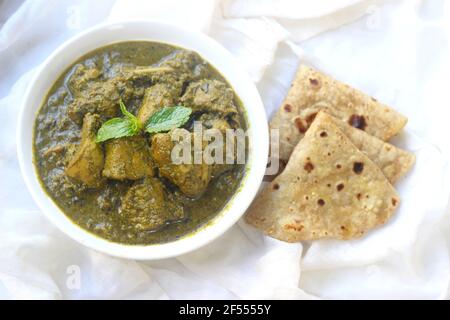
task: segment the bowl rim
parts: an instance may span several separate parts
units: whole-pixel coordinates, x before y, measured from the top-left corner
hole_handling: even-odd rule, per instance
[[[40,66],[33,76],[27,88],[19,114],[17,130],[17,152],[21,173],[28,190],[38,207],[55,226],[71,238],[87,247],[116,257],[139,260],[157,260],[178,256],[195,250],[218,238],[234,225],[243,215],[258,191],[266,168],[266,156],[258,158],[255,154],[268,154],[269,144],[267,116],[261,98],[253,82],[229,51],[215,40],[200,32],[185,29],[175,25],[155,20],[133,20],[127,21],[102,23],[81,32],[62,43]],[[163,31],[158,35],[162,38],[169,34],[175,37],[187,37],[192,43],[196,43],[211,54],[216,55],[217,61],[212,62],[210,57],[204,57],[205,53],[189,46],[164,39],[145,37],[137,37],[126,40],[108,41],[76,55],[80,57],[94,50],[112,43],[128,41],[154,41],[171,44],[197,52],[217,69],[230,84],[243,103],[248,122],[249,146],[249,154],[246,165],[246,171],[240,186],[221,212],[200,228],[176,240],[161,244],[139,245],[116,243],[102,238],[79,226],[64,213],[49,196],[40,183],[33,159],[33,134],[36,115],[56,78],[49,79],[50,83],[45,92],[37,88],[39,79],[43,79],[55,60],[63,58],[67,51],[75,49],[78,43],[108,32],[120,31],[133,33],[142,28],[153,28]],[[61,68],[51,71],[59,76],[78,58],[71,60]],[[226,71],[217,66],[218,60],[226,66]],[[242,88],[235,86],[234,80],[239,81]],[[27,125],[32,117],[31,127]],[[36,95],[41,99],[34,99]]]

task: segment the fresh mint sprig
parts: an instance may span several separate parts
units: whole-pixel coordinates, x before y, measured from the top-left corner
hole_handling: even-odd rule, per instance
[[[137,135],[141,132],[143,126],[136,117],[128,111],[122,100],[119,103],[123,117],[110,119],[103,124],[97,133],[96,142],[99,143],[112,139]],[[165,107],[155,112],[148,120],[145,125],[145,131],[149,133],[155,133],[169,131],[172,129],[177,128],[183,125],[188,121],[193,109],[182,106],[175,106],[173,107]]]
[[[96,140],[97,143],[103,142],[110,139],[124,137],[133,136],[139,133],[141,129],[141,126],[137,118],[127,110],[121,99],[119,103],[122,114],[125,116],[121,118],[114,118],[107,121],[100,128],[97,133]]]

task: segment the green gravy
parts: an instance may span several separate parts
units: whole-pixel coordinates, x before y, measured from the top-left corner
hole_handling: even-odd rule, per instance
[[[190,234],[208,222],[221,211],[240,186],[245,172],[245,164],[234,165],[212,177],[204,193],[197,197],[188,196],[182,193],[176,184],[161,175],[154,163],[154,177],[162,186],[167,197],[183,210],[183,217],[173,221],[169,221],[155,230],[142,230],[126,219],[120,208],[125,196],[133,186],[141,183],[146,178],[136,179],[115,179],[105,178],[99,187],[93,187],[66,175],[66,168],[76,149],[80,145],[83,117],[88,113],[93,114],[103,122],[113,117],[120,116],[119,99],[123,99],[131,113],[137,114],[148,89],[160,82],[170,88],[171,99],[177,103],[196,100],[183,98],[194,83],[222,83],[228,90],[232,89],[223,77],[208,63],[197,54],[167,44],[152,42],[123,42],[110,45],[88,53],[72,64],[54,83],[37,114],[34,130],[34,161],[42,186],[57,205],[73,222],[92,233],[114,242],[130,244],[152,244],[169,242]],[[128,77],[127,73],[139,68],[164,64],[165,62],[177,71],[172,75]],[[246,128],[244,108],[233,90],[233,106],[236,110],[231,128]],[[193,118],[198,118],[205,114],[214,119],[230,119],[230,115],[217,110],[214,103],[209,111],[208,105],[194,111]],[[151,137],[146,133],[141,136],[151,146]],[[184,128],[190,130],[191,121]],[[102,152],[107,152],[102,144]]]

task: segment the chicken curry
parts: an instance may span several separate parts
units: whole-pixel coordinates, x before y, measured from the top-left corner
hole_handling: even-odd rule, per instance
[[[199,121],[204,128],[215,128],[220,130],[246,128],[245,114],[241,102],[225,79],[207,62],[194,52],[162,43],[137,41],[112,44],[91,52],[79,59],[62,74],[50,90],[37,115],[34,131],[34,160],[41,183],[48,194],[67,216],[84,229],[110,241],[131,244],[152,244],[173,241],[194,231],[209,221],[221,211],[240,186],[245,170],[245,164],[173,164],[170,155],[174,143],[170,134],[175,130],[183,130],[193,135],[194,122]],[[189,110],[176,128],[147,131],[136,125],[132,134],[124,129],[136,124],[145,124],[169,111],[173,114],[180,111]],[[120,133],[112,138],[107,130],[112,128]],[[107,136],[99,139],[101,133]]]

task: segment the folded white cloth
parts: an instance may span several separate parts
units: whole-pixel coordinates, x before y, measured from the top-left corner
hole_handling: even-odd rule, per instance
[[[449,71],[449,2],[437,0],[372,1],[362,0],[229,0],[225,1],[165,0],[144,1],[132,0],[97,0],[95,6],[88,0],[30,0],[25,2],[1,25],[0,34],[0,195],[0,298],[79,298],[200,299],[285,298],[294,299],[327,298],[448,298],[450,274],[448,241],[450,212],[447,208],[450,191],[448,107],[446,95]],[[299,244],[289,244],[270,239],[241,221],[222,237],[201,249],[178,258],[155,262],[138,262],[113,258],[90,250],[71,240],[51,225],[33,203],[21,179],[15,152],[15,131],[18,109],[34,68],[55,48],[70,36],[98,22],[135,19],[158,19],[203,31],[216,39],[235,55],[257,84],[268,114],[272,114],[283,99],[299,61],[308,63],[369,93],[408,116],[410,121],[405,132],[396,138],[395,144],[415,152],[417,163],[411,173],[397,186],[403,203],[393,220],[362,239],[349,242],[327,241]],[[18,5],[0,1],[1,12],[12,12]],[[73,274],[80,274],[79,283],[73,281]]]

